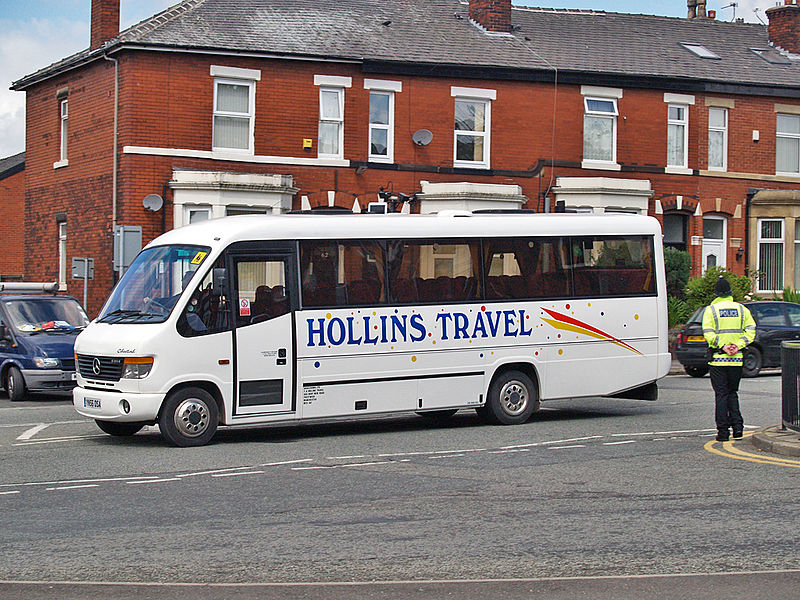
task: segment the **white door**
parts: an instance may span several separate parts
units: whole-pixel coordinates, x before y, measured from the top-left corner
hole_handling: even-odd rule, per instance
[[[716,266],[726,268],[726,221],[724,217],[710,216],[705,216],[703,220],[702,272],[705,272],[708,268]]]
[[[232,267],[235,308],[235,394],[234,416],[283,413],[296,411],[294,377],[295,354],[293,318],[297,297],[294,253],[277,250],[259,250],[243,252],[232,251]]]

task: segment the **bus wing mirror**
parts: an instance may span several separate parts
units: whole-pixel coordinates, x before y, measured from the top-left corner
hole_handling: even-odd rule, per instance
[[[225,268],[213,268],[213,284],[212,291],[215,296],[221,296],[226,295],[227,281],[227,276]]]

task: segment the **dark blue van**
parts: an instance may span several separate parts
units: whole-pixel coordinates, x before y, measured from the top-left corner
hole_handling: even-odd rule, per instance
[[[12,294],[2,293],[0,297],[0,379],[11,401],[23,400],[27,392],[69,391],[75,386],[75,370],[74,343],[77,336],[90,321],[79,301],[72,297],[40,294]],[[2,284],[3,292],[14,288],[14,284]]]

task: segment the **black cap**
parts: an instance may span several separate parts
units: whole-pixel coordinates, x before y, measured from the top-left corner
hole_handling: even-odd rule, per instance
[[[729,281],[723,277],[720,277],[715,285],[714,291],[717,297],[722,297],[731,295],[732,291]]]

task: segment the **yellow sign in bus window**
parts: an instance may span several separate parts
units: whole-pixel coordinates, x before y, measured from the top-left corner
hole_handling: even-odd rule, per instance
[[[191,264],[197,265],[201,264],[205,257],[207,256],[207,252],[203,252],[201,251],[195,255],[191,262]]]

